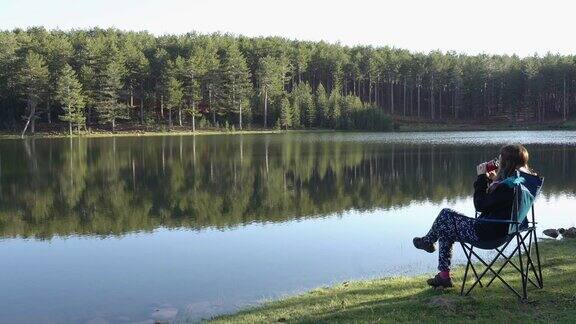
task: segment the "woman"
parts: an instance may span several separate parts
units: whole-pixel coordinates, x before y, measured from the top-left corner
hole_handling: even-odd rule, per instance
[[[525,147],[521,145],[506,145],[500,149],[499,164],[498,170],[486,172],[486,162],[477,166],[477,172],[478,176],[474,184],[474,206],[481,215],[477,218],[471,218],[447,208],[443,209],[437,217],[430,230],[426,236],[413,238],[413,243],[415,247],[431,253],[435,251],[435,242],[439,241],[439,255],[438,274],[427,281],[430,286],[444,288],[453,286],[450,274],[450,266],[452,255],[452,247],[454,242],[472,242],[493,241],[502,239],[507,235],[508,223],[482,222],[481,219],[489,219],[510,220],[514,195],[513,183],[504,180],[515,175],[517,169],[530,174],[531,172],[528,166],[529,154]]]

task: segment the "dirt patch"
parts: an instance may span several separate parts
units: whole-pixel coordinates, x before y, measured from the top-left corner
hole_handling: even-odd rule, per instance
[[[452,296],[446,295],[437,295],[439,296],[435,296],[431,297],[427,305],[431,307],[440,307],[447,310],[453,310],[458,303],[460,301]]]

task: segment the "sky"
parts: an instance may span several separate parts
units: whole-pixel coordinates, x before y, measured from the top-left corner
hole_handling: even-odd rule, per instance
[[[548,53],[576,54],[576,48],[574,14],[576,7],[571,1],[549,0],[545,1],[489,0],[437,0],[433,1],[401,0],[390,1],[380,0],[354,0],[350,1],[298,0],[279,1],[273,0],[116,0],[0,0],[0,29],[7,30],[32,26],[43,26],[50,29],[70,29],[95,27],[113,27],[125,30],[146,30],[154,34],[177,34],[195,31],[204,33],[221,32],[250,36],[282,36],[292,39],[337,42],[347,45],[389,46],[423,52],[434,50],[453,51],[460,53],[516,54],[523,57],[537,53],[541,55]]]

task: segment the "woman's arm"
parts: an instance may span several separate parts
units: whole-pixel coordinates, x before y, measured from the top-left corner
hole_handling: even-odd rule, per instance
[[[474,184],[475,191],[474,194],[474,205],[476,210],[480,212],[490,212],[497,208],[501,208],[512,203],[513,193],[513,189],[509,188],[504,185],[500,185],[491,192],[489,194],[487,191],[489,183],[488,184],[489,178],[484,174],[478,176],[478,177]]]

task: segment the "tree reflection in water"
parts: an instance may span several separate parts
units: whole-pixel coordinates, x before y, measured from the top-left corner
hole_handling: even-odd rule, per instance
[[[319,217],[352,209],[361,210],[385,209],[406,206],[416,202],[451,200],[471,196],[476,164],[491,158],[497,153],[499,145],[397,143],[372,141],[334,140],[328,133],[311,134],[273,135],[138,137],[9,140],[0,142],[0,236],[45,239],[55,236],[80,235],[110,236],[139,231],[150,231],[159,227],[201,229],[209,227],[222,229],[255,222],[279,222],[311,217]],[[570,145],[534,144],[528,146],[533,166],[546,177],[545,195],[575,194],[576,190],[576,173],[571,166],[576,165],[576,147]]]

